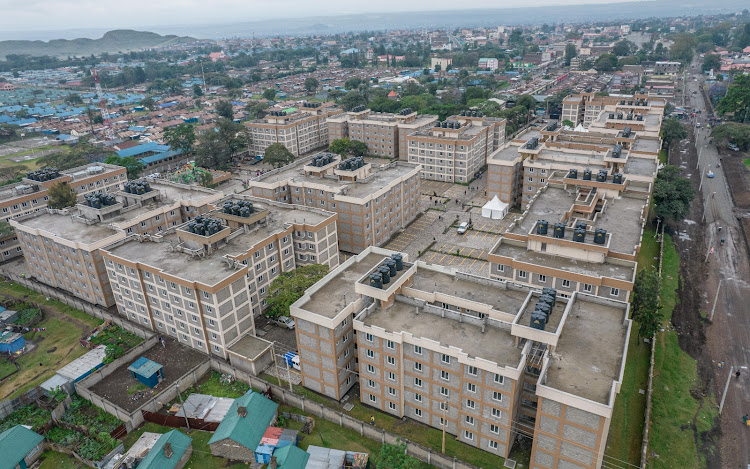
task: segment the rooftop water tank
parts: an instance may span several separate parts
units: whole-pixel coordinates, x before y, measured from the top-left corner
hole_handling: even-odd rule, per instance
[[[586,230],[588,226],[585,222],[579,222],[581,221],[575,223],[575,229],[581,229]]]
[[[576,169],[571,169],[570,168],[568,177],[572,179],[577,179],[578,174],[578,170]]]
[[[535,304],[535,310],[543,312],[547,318],[548,318],[551,312],[552,307],[550,304],[541,301]]]
[[[544,331],[546,325],[547,319],[546,315],[542,312],[538,311],[531,312],[530,321],[530,327],[535,329]]]
[[[392,278],[396,276],[397,275],[397,271],[396,262],[392,259],[389,258],[384,261],[384,265],[388,267],[389,269],[389,273]]]
[[[546,294],[543,293],[539,298],[539,301],[547,304],[551,306],[549,307],[553,309],[556,303],[556,295]]]
[[[597,228],[595,231],[594,239],[594,243],[602,245],[606,243],[606,230],[601,228]]]
[[[607,181],[607,177],[608,175],[606,170],[599,170],[596,180],[598,181],[596,182],[605,182]]]
[[[613,176],[612,182],[615,184],[622,184],[623,180],[623,175],[619,173],[615,174]]]
[[[402,254],[398,253],[394,254],[392,254],[391,257],[396,263],[396,267],[397,271],[399,271],[403,270],[403,258]]]
[[[370,286],[380,289],[382,289],[383,285],[382,280],[382,276],[380,273],[376,272],[370,275]]]
[[[537,234],[543,235],[547,235],[548,233],[548,221],[544,220],[538,220],[537,225]]]
[[[592,172],[590,169],[585,169],[583,173],[583,180],[587,180],[589,181],[591,180]]]
[[[583,243],[585,240],[586,231],[581,229],[576,229],[574,230],[573,239],[574,241]]]
[[[386,266],[381,265],[378,269],[378,271],[382,276],[383,284],[387,284],[390,283],[390,269]]]
[[[562,223],[555,223],[554,225],[554,229],[553,236],[556,238],[564,238],[565,234],[565,225]]]

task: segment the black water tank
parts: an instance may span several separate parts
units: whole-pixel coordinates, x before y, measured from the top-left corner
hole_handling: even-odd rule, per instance
[[[395,262],[397,271],[399,271],[403,270],[403,258],[402,254],[398,253],[394,254],[392,254],[391,257]]]
[[[577,179],[578,174],[578,170],[576,169],[571,169],[570,168],[568,177],[573,179]]]
[[[562,223],[555,223],[554,225],[554,229],[553,236],[556,238],[564,238],[565,234],[565,225]]]
[[[539,299],[539,301],[550,305],[550,309],[554,307],[556,302],[556,296],[554,295],[546,294],[542,294]]]
[[[381,265],[378,269],[378,272],[382,275],[382,279],[384,285],[390,283],[390,269],[386,266]]]
[[[382,280],[382,275],[377,272],[370,275],[370,286],[377,288],[382,289],[383,285]]]
[[[606,230],[601,228],[598,228],[595,230],[594,243],[602,245],[606,243]]]
[[[543,235],[547,235],[548,233],[548,221],[544,220],[538,220],[537,225],[537,234]]]
[[[587,225],[585,222],[576,222],[575,227],[575,229],[581,229],[586,230],[588,226]]]
[[[591,180],[592,172],[591,170],[587,169],[585,169],[583,173],[583,180],[587,180],[589,181]]]
[[[601,170],[598,172],[597,179],[596,177],[597,182],[606,182],[607,180],[607,174],[606,170]]]
[[[615,174],[613,176],[612,182],[615,184],[622,184],[623,179],[623,175],[619,173]]]
[[[391,277],[395,277],[397,273],[397,268],[396,263],[393,259],[389,258],[384,261],[384,263],[389,269],[389,274]]]
[[[543,312],[548,319],[552,309],[551,305],[545,302],[539,301],[541,302],[536,303],[535,306],[535,310],[538,311]]]
[[[573,236],[573,240],[577,242],[585,242],[585,238],[586,230],[576,229],[574,232]]]
[[[538,311],[531,312],[530,321],[530,327],[540,330],[544,331],[546,325],[547,319],[546,315],[542,312]]]
[[[551,287],[544,287],[542,290],[542,294],[545,295],[549,295],[555,298],[557,294],[557,290]]]

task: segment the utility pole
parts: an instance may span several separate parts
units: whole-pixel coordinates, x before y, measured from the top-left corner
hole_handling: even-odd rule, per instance
[[[714,315],[718,300],[719,293],[721,286],[722,283],[724,279],[720,279],[716,292],[715,297],[712,308],[710,317],[710,321],[712,321]]]
[[[281,387],[281,383],[278,371],[277,363],[276,359],[276,355],[274,346],[272,344],[272,354],[274,365],[274,369],[276,373],[277,378],[279,387]]]
[[[181,407],[185,416],[186,426],[187,424],[187,429],[190,430],[190,426],[188,418],[187,413],[184,407],[184,403],[179,389],[179,384],[175,383],[176,390],[181,404]]]
[[[442,436],[442,453],[445,454],[445,442],[446,436],[447,414],[447,410],[448,406],[447,401],[447,400],[443,402],[444,406],[443,407],[443,415]]]
[[[286,366],[288,377],[289,390],[293,393],[293,389],[291,381],[291,373],[288,360],[284,359]]]

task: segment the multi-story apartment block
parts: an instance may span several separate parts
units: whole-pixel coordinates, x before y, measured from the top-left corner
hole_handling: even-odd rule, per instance
[[[278,276],[301,265],[324,264],[332,270],[339,265],[335,214],[322,210],[239,196],[234,196],[217,203],[219,208],[166,230],[155,236],[144,237],[136,234],[106,247],[101,250],[118,311],[130,320],[158,333],[170,336],[184,344],[206,353],[226,358],[233,346],[245,336],[255,334],[254,317],[259,315],[264,308],[271,284]]]
[[[123,185],[123,190],[100,194],[102,198],[87,200],[70,209],[56,210],[48,209],[10,220],[11,225],[15,228],[30,274],[38,280],[53,287],[62,289],[85,301],[109,307],[115,304],[100,249],[133,234],[148,236],[157,235],[211,209],[210,205],[222,197],[221,193],[200,187],[157,181],[148,183],[135,181]]]
[[[122,183],[127,180],[126,169],[122,167],[103,163],[94,163],[60,172],[52,169],[46,169],[29,172],[19,184],[8,188],[0,192],[0,207],[2,218],[6,221],[40,211],[47,207],[49,187],[60,182],[67,183],[81,196],[91,193],[108,193],[119,190]],[[0,237],[0,261],[4,261],[21,255],[22,251],[14,231]]]
[[[359,106],[350,111],[327,119],[330,139],[347,138],[364,142],[367,146],[369,155],[407,160],[407,141],[408,135],[414,132],[427,130],[438,120],[438,116],[430,115],[420,115],[408,108],[401,110],[398,114],[373,112],[363,106]]]
[[[453,116],[442,122],[436,121],[433,126],[426,130],[413,132],[407,136],[408,146],[408,162],[422,165],[421,177],[425,179],[449,182],[468,183],[481,168],[485,166],[488,157],[505,139],[505,129],[506,121],[502,119],[485,118],[480,113],[463,111],[461,115]]]
[[[570,295],[518,285],[511,281],[482,278],[418,261],[411,263],[403,255],[373,247],[348,260],[313,286],[291,307],[300,349],[302,382],[305,387],[340,400],[358,379],[361,402],[402,419],[406,417],[445,431],[464,443],[507,458],[517,435],[533,439],[531,468],[600,468],[615,400],[621,384],[631,325],[627,302],[575,292]]]
[[[296,156],[302,155],[329,146],[329,134],[326,119],[331,116],[342,113],[341,109],[332,103],[304,103],[301,108],[281,111],[272,111],[262,119],[252,120],[243,124],[248,128],[252,142],[250,146],[251,156],[263,155],[266,148],[274,143],[281,143]]]
[[[310,158],[301,159],[289,165],[266,173],[250,181],[249,185],[253,196],[282,202],[327,210],[339,214],[337,223],[339,249],[348,252],[357,253],[369,246],[382,244],[407,225],[418,215],[420,181],[418,165],[397,161],[383,165],[368,163],[356,158],[344,161],[337,155],[322,153]]]
[[[582,93],[574,95],[570,95],[563,99],[562,106],[562,120],[570,120],[575,126],[582,125],[586,128],[598,119],[603,111],[613,112],[622,112],[626,115],[632,113],[636,114],[653,115],[663,111],[667,101],[663,98],[650,96],[646,94],[598,96],[594,93]]]

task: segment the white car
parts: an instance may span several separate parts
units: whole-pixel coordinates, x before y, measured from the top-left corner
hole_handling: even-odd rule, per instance
[[[288,329],[295,329],[295,321],[288,316],[278,316],[280,317],[270,318],[270,322],[278,326],[287,328]]]
[[[461,235],[466,233],[467,232],[471,225],[467,222],[464,222],[460,224],[457,230],[457,233]]]

